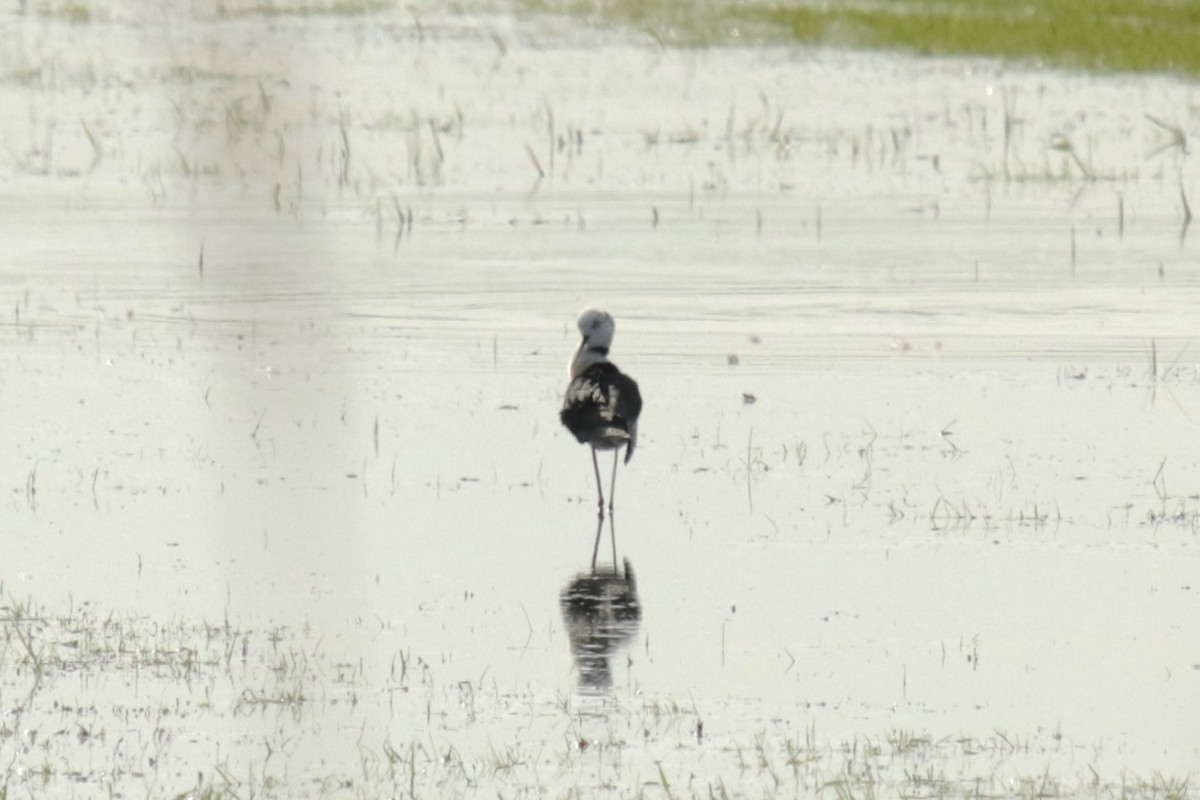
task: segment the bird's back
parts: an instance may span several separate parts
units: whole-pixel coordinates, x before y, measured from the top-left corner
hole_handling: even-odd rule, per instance
[[[613,364],[606,362],[593,365],[572,380],[568,386],[560,416],[561,421],[580,443],[588,443],[600,448],[612,448],[627,445],[626,462],[631,457],[637,438],[637,421],[643,403],[636,382],[622,373]]]

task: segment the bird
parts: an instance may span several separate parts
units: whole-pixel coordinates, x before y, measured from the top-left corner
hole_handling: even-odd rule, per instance
[[[604,519],[604,501],[596,450],[614,450],[614,457],[608,507],[612,515],[618,459],[621,448],[625,448],[624,463],[629,464],[638,441],[638,420],[642,407],[642,400],[637,383],[607,359],[616,327],[611,314],[589,307],[578,315],[577,325],[582,338],[569,363],[569,381],[560,415],[561,422],[579,442],[590,446],[597,485],[599,518]]]

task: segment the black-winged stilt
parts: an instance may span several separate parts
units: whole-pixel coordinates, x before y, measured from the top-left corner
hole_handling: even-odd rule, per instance
[[[560,419],[580,443],[588,444],[591,448],[598,493],[598,512],[602,521],[604,516],[604,502],[596,450],[614,450],[614,461],[608,510],[612,513],[616,474],[620,447],[626,447],[624,462],[629,463],[637,442],[637,424],[642,404],[637,384],[607,359],[615,328],[614,321],[608,313],[595,309],[585,309],[576,322],[583,339],[571,359],[569,367],[570,382],[567,388]]]

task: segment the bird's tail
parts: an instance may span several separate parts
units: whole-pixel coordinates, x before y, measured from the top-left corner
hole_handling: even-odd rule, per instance
[[[637,427],[636,421],[629,426],[629,438],[623,463],[628,464],[632,457],[637,441]]]

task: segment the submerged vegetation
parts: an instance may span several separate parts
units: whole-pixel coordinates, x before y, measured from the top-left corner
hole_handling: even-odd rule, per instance
[[[502,687],[490,676],[466,681],[452,665],[419,656],[384,630],[364,622],[371,642],[389,641],[379,658],[327,649],[341,638],[285,626],[261,628],[178,618],[149,618],[83,605],[54,609],[0,590],[0,757],[7,768],[0,797],[70,795],[222,798],[351,796],[374,797],[483,796],[485,787],[502,796],[632,796],[630,786],[651,797],[866,797],[1184,799],[1195,796],[1190,777],[1105,770],[1093,745],[1073,743],[1054,727],[1023,733],[1000,729],[946,734],[894,726],[845,739],[825,735],[811,711],[791,711],[742,729],[729,705],[648,692],[589,698]]]
[[[784,41],[901,49],[932,55],[981,55],[1042,61],[1068,67],[1101,70],[1174,71],[1189,74],[1200,74],[1200,5],[1163,0],[1053,0],[1037,3],[998,3],[987,0],[895,0],[885,3],[850,0],[789,2],[718,0],[695,4],[678,0],[525,0],[528,7],[607,19],[647,28],[658,41],[685,44],[713,44],[752,40]]]

